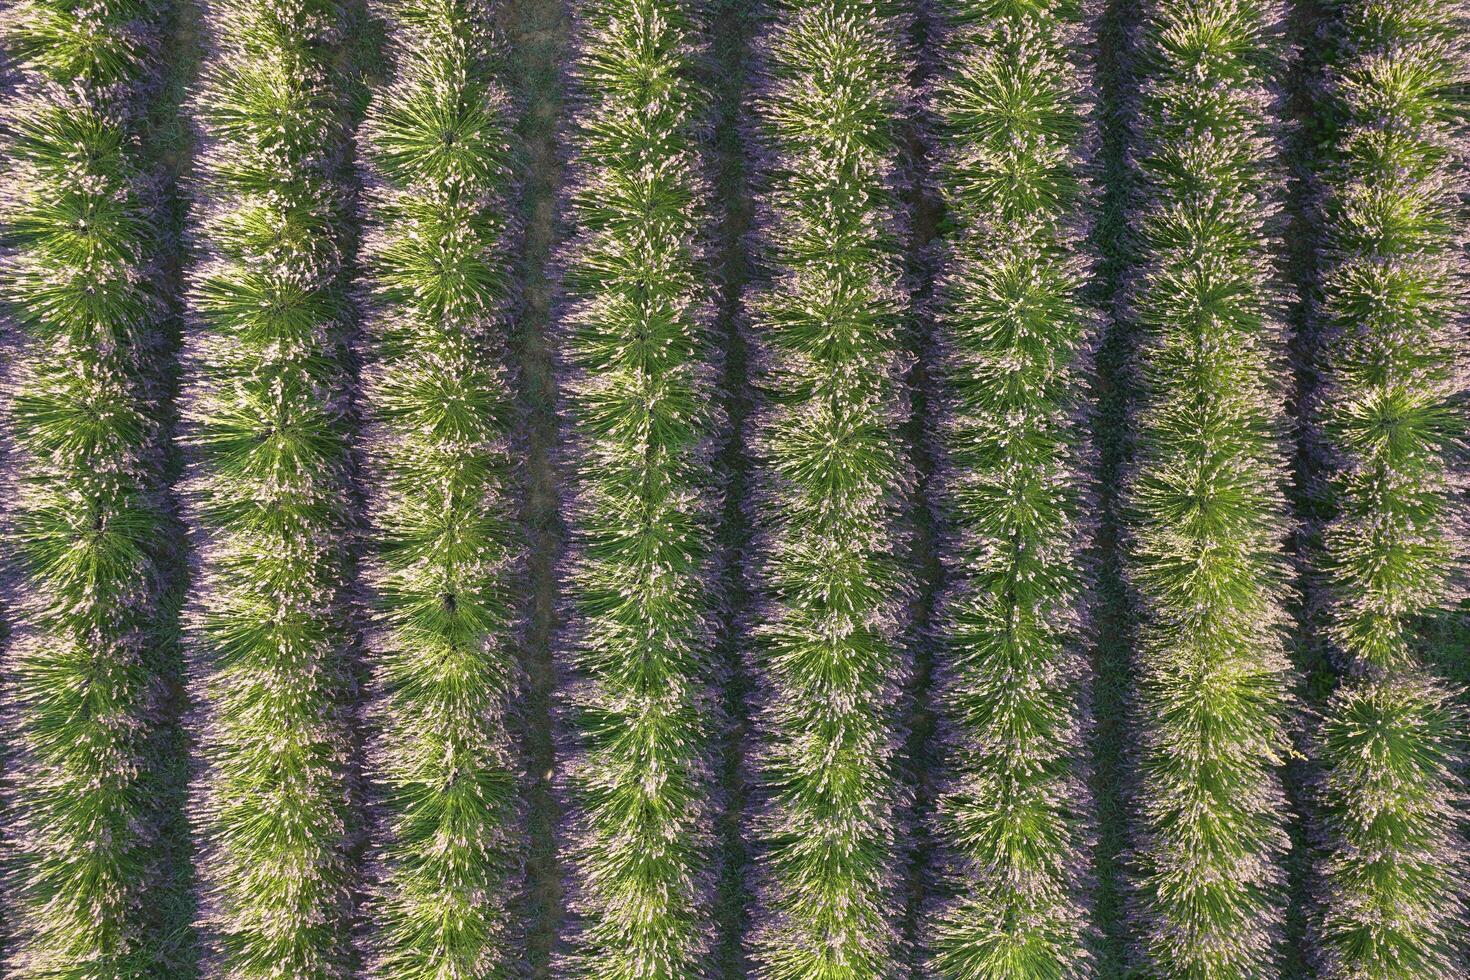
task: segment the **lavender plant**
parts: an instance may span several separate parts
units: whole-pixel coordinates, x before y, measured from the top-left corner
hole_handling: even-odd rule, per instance
[[[1280,860],[1287,845],[1278,769],[1289,746],[1283,729],[1292,706],[1282,640],[1287,583],[1281,546],[1288,527],[1283,500],[1283,336],[1272,266],[1272,221],[1279,195],[1269,82],[1280,69],[1280,8],[1264,0],[1168,0],[1150,5],[1138,49],[1144,74],[1137,110],[1136,170],[1143,200],[1136,217],[1141,265],[1130,299],[1140,394],[1131,434],[1137,459],[1123,494],[1129,543],[1127,573],[1138,603],[1136,719],[1139,729],[1134,902],[1141,968],[1147,975],[1186,978],[1258,977],[1274,974],[1283,913]]]
[[[1088,48],[1091,13],[1080,0],[943,0],[935,48],[941,71],[928,99],[936,122],[937,184],[947,207],[936,329],[940,395],[933,432],[941,467],[938,494],[947,531],[940,616],[939,697],[947,738],[935,833],[947,855],[942,876],[946,897],[932,915],[929,942],[933,975],[961,980],[1087,976],[1091,965],[1085,904],[1089,803],[1081,755],[1082,704],[1087,673],[1082,604],[1086,437],[1078,418],[1097,320],[1081,298],[1090,268],[1084,251],[1085,209],[1093,200],[1085,182],[1090,124]]]
[[[505,722],[518,685],[514,645],[517,605],[514,589],[523,549],[511,494],[513,397],[507,376],[503,326],[510,276],[506,246],[512,115],[494,46],[493,5],[482,0],[386,0],[378,8],[388,26],[395,64],[393,79],[379,90],[360,134],[367,170],[365,264],[370,287],[367,360],[363,380],[371,534],[365,570],[374,622],[368,641],[374,677],[371,758],[384,812],[375,840],[379,874],[371,904],[370,973],[396,980],[511,976],[518,958],[511,899],[518,887],[523,843],[517,760]]]
[[[603,980],[675,980],[708,975],[713,923],[714,853],[711,753],[718,712],[711,692],[715,491],[710,462],[719,414],[712,340],[713,291],[705,239],[712,214],[699,154],[707,97],[695,74],[704,24],[689,0],[585,0],[577,6],[578,50],[572,69],[577,99],[568,200],[573,233],[561,256],[566,303],[561,348],[571,490],[564,511],[573,549],[564,573],[569,626],[561,646],[572,685],[565,695],[574,752],[565,775],[572,824],[567,850],[575,922],[566,974]]]
[[[913,479],[898,426],[906,408],[901,332],[908,305],[902,260],[901,208],[893,186],[899,153],[898,122],[908,102],[904,7],[885,0],[785,0],[773,3],[759,52],[763,89],[754,100],[756,138],[762,152],[758,255],[769,281],[747,295],[759,406],[749,436],[757,487],[751,510],[756,555],[749,577],[759,601],[753,617],[751,663],[760,684],[754,778],[762,809],[753,819],[757,884],[751,951],[758,976],[772,980],[889,977],[899,972],[895,879],[902,784],[895,769],[896,707],[909,667],[900,636],[913,590],[903,560],[902,505]]]
[[[1466,85],[1470,80],[1470,12],[1462,3],[1356,0],[1343,4],[1328,60],[1327,98],[1334,133],[1323,175],[1324,270],[1317,336],[1322,383],[1312,416],[1329,462],[1326,502],[1331,508],[1313,570],[1327,606],[1325,636],[1340,668],[1340,683],[1328,703],[1316,747],[1324,773],[1319,794],[1327,827],[1315,948],[1324,976],[1348,978],[1447,978],[1464,976],[1465,798],[1460,769],[1464,721],[1447,686],[1423,666],[1415,652],[1415,631],[1427,613],[1451,608],[1462,596],[1466,379],[1464,290]]]
[[[7,976],[59,978],[120,978],[158,975],[165,952],[156,898],[164,874],[157,843],[164,789],[168,629],[160,608],[168,549],[175,536],[161,492],[160,371],[169,352],[159,266],[166,244],[158,233],[158,189],[140,145],[141,119],[157,83],[159,36],[168,8],[151,0],[121,0],[84,6],[62,0],[22,0],[0,7],[0,42],[14,61],[16,83],[0,114],[0,152],[7,161],[0,198],[0,293],[11,341],[5,399],[10,471],[6,483],[9,644],[4,660],[7,773]]]
[[[333,65],[340,13],[333,0],[216,0],[204,20],[209,50],[194,107],[202,132],[193,222],[198,258],[191,272],[183,408],[190,459],[185,488],[197,559],[186,626],[194,664],[192,694],[200,715],[194,813],[203,896],[201,919],[212,974],[237,978],[331,978],[349,975],[354,783],[347,699],[354,693],[350,652],[355,633],[345,600],[350,522],[348,381],[345,354],[350,312],[343,291],[344,213],[350,202],[343,180],[344,120]]]

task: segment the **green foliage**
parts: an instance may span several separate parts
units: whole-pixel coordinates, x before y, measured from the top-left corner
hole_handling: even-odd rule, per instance
[[[1137,165],[1146,203],[1135,218],[1143,264],[1131,296],[1140,398],[1132,429],[1137,465],[1124,490],[1130,581],[1138,600],[1136,721],[1139,727],[1134,899],[1144,975],[1174,978],[1260,977],[1274,973],[1283,912],[1280,860],[1287,843],[1278,769],[1289,746],[1283,728],[1291,704],[1282,637],[1287,589],[1282,547],[1288,524],[1282,499],[1283,341],[1273,274],[1271,227],[1278,201],[1271,122],[1275,107],[1265,85],[1280,72],[1279,8],[1263,0],[1171,0],[1153,5],[1142,30]]]
[[[341,179],[344,128],[331,63],[339,11],[331,0],[221,0],[211,6],[205,24],[211,47],[194,107],[206,141],[196,167],[194,236],[201,253],[191,274],[189,305],[196,326],[187,343],[183,407],[191,465],[184,486],[197,558],[186,630],[195,660],[193,694],[200,716],[198,739],[203,766],[194,797],[204,929],[214,972],[236,978],[340,978],[350,972],[348,929],[354,879],[347,849],[354,835],[352,762],[347,723],[353,625],[346,611],[349,435],[345,338],[349,311],[342,292],[344,186]]]
[[[1464,274],[1465,92],[1470,79],[1469,14],[1460,3],[1365,0],[1344,4],[1329,60],[1327,87],[1335,137],[1324,168],[1324,267],[1319,337],[1322,383],[1314,416],[1331,463],[1327,500],[1331,510],[1313,570],[1328,602],[1326,636],[1341,666],[1342,682],[1328,704],[1318,746],[1324,773],[1320,796],[1329,830],[1317,927],[1318,951],[1325,976],[1382,980],[1464,977],[1464,802],[1459,766],[1464,722],[1449,690],[1420,665],[1411,648],[1425,614],[1455,606],[1466,553],[1463,536],[1466,378]]]
[[[938,184],[948,209],[936,334],[942,395],[935,431],[940,460],[940,497],[950,540],[944,556],[946,587],[941,603],[940,706],[949,733],[937,819],[938,836],[949,855],[943,882],[947,896],[930,925],[933,973],[958,980],[1017,980],[1088,975],[1086,909],[1088,792],[1081,776],[1081,694],[1087,668],[1081,609],[1085,435],[1077,422],[1095,319],[1080,298],[1090,272],[1080,244],[1085,208],[1093,201],[1083,182],[1089,133],[1085,10],[1079,1],[947,0],[940,8],[944,30],[936,44],[942,70],[930,100],[937,122]]]
[[[895,768],[895,708],[909,672],[902,637],[912,590],[902,559],[901,510],[913,480],[899,428],[906,406],[901,333],[909,302],[904,286],[899,204],[893,190],[909,66],[902,47],[906,27],[898,4],[865,0],[774,2],[763,50],[764,89],[755,99],[757,131],[765,154],[758,251],[771,283],[748,294],[758,394],[764,399],[749,434],[758,487],[752,514],[756,532],[751,660],[760,685],[755,775],[764,806],[754,819],[758,904],[751,944],[757,975],[767,980],[852,980],[893,976],[899,971],[896,929],[901,903],[895,893],[902,783]]]
[[[500,977],[510,975],[517,958],[511,901],[517,888],[523,840],[517,787],[518,766],[506,727],[507,704],[519,688],[514,654],[516,573],[523,548],[510,495],[512,397],[505,366],[503,322],[508,285],[506,194],[508,188],[511,114],[492,45],[491,6],[477,0],[389,0],[382,6],[396,63],[395,78],[379,90],[360,135],[369,169],[365,263],[372,292],[368,360],[363,376],[372,545],[364,568],[375,622],[369,638],[375,680],[370,768],[381,786],[382,810],[376,848],[381,875],[370,904],[372,975],[403,980]]]
[[[13,334],[5,397],[11,472],[6,480],[9,644],[6,655],[7,843],[12,850],[7,976],[102,980],[156,976],[164,951],[155,898],[162,877],[157,840],[161,817],[168,631],[159,605],[174,528],[161,501],[159,371],[166,353],[156,202],[138,142],[139,103],[158,67],[154,45],[166,13],[147,0],[79,6],[60,0],[27,0],[0,11],[0,42],[17,63],[17,86],[1,117],[6,172],[0,196],[0,297]]]
[[[127,102],[157,69],[156,50],[165,7],[154,0],[105,0],[87,5],[63,0],[16,0],[6,6],[2,35],[7,54],[16,61],[23,75],[22,89],[47,81],[62,86],[77,84],[81,91],[100,99],[113,124],[125,122]]]
[[[712,216],[701,168],[699,133],[706,97],[694,74],[703,27],[686,0],[586,0],[577,7],[579,49],[572,67],[577,96],[568,201],[575,232],[564,253],[563,386],[573,480],[565,511],[572,546],[565,578],[570,619],[564,654],[575,682],[566,694],[577,753],[569,762],[571,904],[578,917],[567,975],[608,980],[675,980],[708,975],[713,923],[713,822],[711,748],[717,714],[711,679],[714,486],[710,446],[720,420],[711,333],[713,289],[704,241]]]

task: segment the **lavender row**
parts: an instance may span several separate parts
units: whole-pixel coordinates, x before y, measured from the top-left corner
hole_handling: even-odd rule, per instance
[[[515,474],[515,406],[506,346],[512,299],[511,143],[515,114],[502,82],[504,59],[494,25],[495,4],[478,0],[386,0],[380,7],[394,57],[391,80],[380,86],[358,138],[365,170],[363,263],[366,292],[360,400],[369,505],[362,575],[370,621],[365,639],[373,694],[365,715],[374,822],[365,973],[393,979],[514,976],[522,932],[515,920],[525,843],[522,767],[510,728],[522,683],[516,657],[525,541],[517,526],[519,484]]]
[[[674,980],[711,975],[715,902],[715,739],[721,727],[715,662],[718,487],[712,462],[723,420],[716,384],[715,286],[708,240],[714,215],[701,146],[710,126],[709,97],[700,80],[707,26],[692,0],[583,0],[576,7],[572,124],[567,134],[571,168],[565,191],[568,235],[557,260],[564,304],[557,334],[565,441],[563,514],[570,540],[562,572],[565,759],[560,773],[570,816],[563,850],[570,877],[569,908],[573,916],[563,974],[610,980]]]
[[[140,975],[172,949],[156,896],[169,894],[170,876],[161,847],[162,825],[168,822],[171,625],[163,603],[179,541],[165,496],[161,387],[172,355],[163,269],[171,244],[155,229],[162,219],[158,174],[141,142],[146,112],[155,96],[167,7],[147,0],[88,6],[50,0],[29,0],[0,9],[0,43],[15,56],[15,81],[0,114],[5,175],[0,180],[0,293],[5,305],[7,341],[4,394],[8,464],[4,485],[8,644],[3,663],[5,687],[7,975],[17,977]]]
[[[334,64],[344,14],[334,0],[218,0],[205,13],[207,49],[193,108],[201,134],[193,187],[192,244],[181,409],[187,470],[181,486],[195,563],[185,621],[198,766],[190,808],[201,894],[198,924],[206,974],[242,978],[345,976],[354,966],[350,932],[357,875],[351,851],[360,830],[351,719],[356,692],[349,550],[354,527],[351,453],[354,437],[347,352],[355,318],[346,292],[352,192],[347,177],[343,85]]]
[[[751,816],[756,895],[749,946],[758,976],[827,978],[894,976],[900,963],[898,878],[904,785],[897,770],[898,707],[911,667],[903,636],[915,587],[905,557],[904,507],[914,476],[899,430],[907,410],[903,329],[910,307],[903,266],[904,215],[898,192],[901,125],[910,108],[908,52],[903,47],[908,11],[900,3],[860,0],[770,3],[756,53],[759,90],[750,99],[758,204],[754,251],[760,277],[745,296],[757,406],[747,438],[756,478],[748,512],[755,539],[748,580],[756,598],[749,633],[749,664],[759,686],[750,762],[757,810]]]
[[[1020,6],[1007,2],[951,0],[935,6],[940,22],[933,46],[939,73],[927,99],[935,119],[936,179],[947,210],[935,326],[938,390],[931,422],[938,463],[937,500],[946,536],[936,658],[944,752],[936,824],[943,896],[928,928],[934,975],[965,980],[1089,976],[1094,968],[1088,903],[1092,812],[1084,741],[1090,642],[1085,598],[1090,582],[1084,554],[1092,530],[1084,512],[1092,496],[1087,421],[1083,414],[1100,317],[1089,306],[1088,214],[1098,203],[1090,182],[1095,132],[1090,54],[1098,11],[1072,0]]]
[[[1269,83],[1280,74],[1284,49],[1281,6],[1266,0],[1162,0],[1147,6],[1136,47],[1141,86],[1133,113],[1133,163],[1138,191],[1132,219],[1139,257],[1123,314],[1133,333],[1136,398],[1129,428],[1134,463],[1122,489],[1126,571],[1138,612],[1134,652],[1133,914],[1138,968],[1147,976],[1246,977],[1276,974],[1283,928],[1287,810],[1280,770],[1290,747],[1286,726],[1295,710],[1285,639],[1290,568],[1286,556],[1286,402],[1283,292],[1274,275],[1283,180],[1276,161],[1278,107]]]
[[[1313,339],[1320,381],[1310,416],[1326,476],[1320,491],[1328,513],[1311,561],[1312,584],[1324,610],[1324,636],[1339,677],[1311,753],[1321,769],[1315,797],[1323,831],[1317,872],[1318,904],[1314,918],[1315,963],[1327,977],[1444,978],[1465,976],[1465,801],[1462,754],[1465,717],[1455,692],[1421,660],[1419,633],[1430,614],[1453,610],[1464,596],[1467,380],[1464,251],[1467,238],[1464,88],[1470,80],[1470,13],[1461,3],[1348,2],[1330,35],[1324,96],[1332,141],[1320,172],[1318,212],[1323,231],[1321,297]]]

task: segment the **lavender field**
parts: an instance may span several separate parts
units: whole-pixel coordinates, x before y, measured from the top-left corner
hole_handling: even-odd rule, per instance
[[[1470,5],[1444,0],[0,0],[0,976],[29,980],[478,980],[555,977],[594,980],[1461,980],[1470,975],[1470,594]]]

